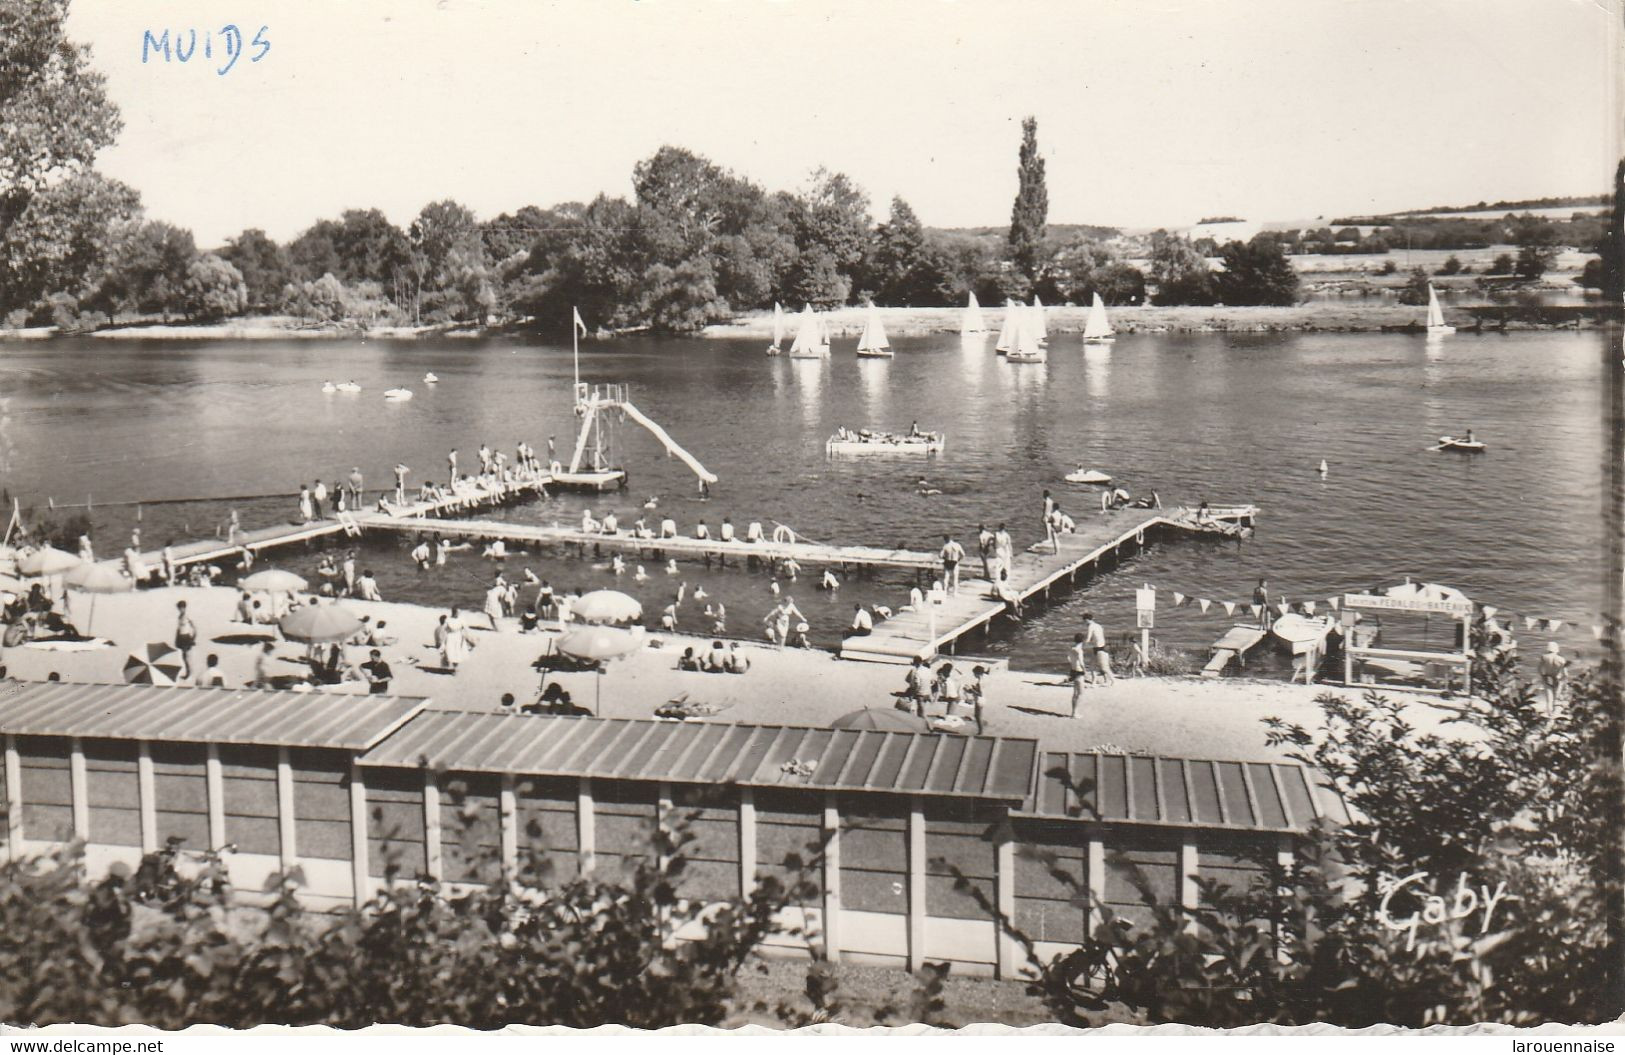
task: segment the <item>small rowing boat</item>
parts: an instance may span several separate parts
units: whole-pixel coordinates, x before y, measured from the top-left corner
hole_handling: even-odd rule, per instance
[[[425,384],[434,384],[438,383],[438,378],[433,372],[427,372],[422,379]]]
[[[353,381],[349,381],[336,385],[336,390],[340,392],[351,393],[357,393],[361,391],[361,386]]]
[[[1471,453],[1480,453],[1486,450],[1486,445],[1481,441],[1462,439],[1446,436],[1442,436],[1435,450],[1453,450]]]
[[[405,401],[413,398],[413,394],[411,390],[403,388],[396,388],[385,391],[384,398],[388,401]]]
[[[863,429],[856,432],[842,429],[826,442],[826,454],[930,454],[943,452],[945,445],[945,434],[929,432],[914,434],[899,434]]]
[[[1329,616],[1310,617],[1295,613],[1287,613],[1275,620],[1271,628],[1274,635],[1290,646],[1294,654],[1300,654],[1322,646],[1335,624],[1335,620]]]
[[[1081,467],[1077,470],[1067,474],[1064,478],[1067,482],[1083,484],[1096,484],[1101,485],[1109,483],[1113,479],[1109,475],[1093,470],[1089,470]]]

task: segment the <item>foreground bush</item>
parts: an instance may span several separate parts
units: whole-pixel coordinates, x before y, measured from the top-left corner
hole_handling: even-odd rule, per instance
[[[729,1011],[737,976],[753,948],[778,928],[774,915],[808,888],[763,877],[750,898],[705,906],[677,896],[687,838],[682,832],[657,832],[651,856],[617,880],[586,878],[544,889],[546,865],[526,863],[519,882],[458,890],[430,882],[389,885],[364,908],[326,915],[303,909],[295,897],[297,876],[277,877],[272,905],[261,911],[236,908],[219,859],[207,856],[199,869],[183,868],[175,848],[147,856],[133,875],[124,870],[92,883],[85,880],[81,847],[0,868],[0,1021],[23,1024],[76,1022],[111,1026],[138,1022],[169,1030],[206,1022],[241,1028],[270,1023],[358,1028],[380,1022],[422,1027],[448,1022],[486,1030],[523,1022],[588,1027],[609,1023],[648,1028],[684,1023],[718,1024]],[[699,921],[704,910],[704,937],[677,942],[675,932]],[[785,861],[800,875],[799,859]]]

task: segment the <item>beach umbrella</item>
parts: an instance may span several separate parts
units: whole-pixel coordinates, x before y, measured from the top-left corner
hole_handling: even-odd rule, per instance
[[[128,656],[123,671],[125,681],[134,684],[173,686],[179,682],[182,668],[181,656],[179,651],[167,643],[159,642],[148,644]]]
[[[20,558],[17,563],[17,570],[24,575],[34,577],[59,575],[83,563],[81,558],[75,555],[51,546],[45,546],[29,553]]]
[[[86,562],[70,570],[64,577],[66,584],[69,588],[92,594],[91,605],[85,628],[88,632],[94,622],[95,594],[128,592],[134,589],[134,581],[123,573],[116,565]]]
[[[866,707],[843,715],[833,721],[830,728],[838,729],[907,732],[912,733],[931,731],[928,721],[911,713],[892,708]]]
[[[284,636],[292,640],[315,644],[343,641],[355,635],[362,626],[361,619],[349,611],[336,605],[302,606],[281,619],[278,624]]]
[[[643,648],[644,639],[642,634],[619,628],[603,626],[586,626],[562,635],[555,645],[561,654],[577,659],[603,663],[632,655]],[[601,677],[606,671],[600,666],[599,678],[595,680],[595,714],[600,711],[601,697]]]
[[[266,569],[246,577],[239,581],[238,585],[245,590],[275,593],[293,593],[308,590],[308,581],[293,573],[278,569]]]
[[[638,600],[623,592],[612,590],[596,590],[584,594],[571,605],[572,618],[584,623],[621,623],[634,621],[642,617],[642,605]]]

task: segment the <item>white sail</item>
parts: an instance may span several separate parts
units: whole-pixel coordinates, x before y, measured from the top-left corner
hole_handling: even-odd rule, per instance
[[[1453,332],[1453,327],[1449,327],[1445,322],[1440,304],[1435,291],[1430,282],[1428,286],[1429,297],[1427,319],[1427,327],[1430,332]]]
[[[1038,296],[1035,294],[1032,307],[1032,325],[1035,331],[1034,337],[1040,344],[1047,341],[1047,329],[1044,308]]]
[[[1085,341],[1103,341],[1111,338],[1114,333],[1108,320],[1104,304],[1098,292],[1093,294],[1093,301],[1085,324],[1084,337]]]
[[[960,334],[965,335],[985,332],[985,324],[980,307],[973,291],[968,294],[968,303],[962,313]]]
[[[857,348],[858,352],[874,355],[889,353],[889,343],[877,308],[871,303],[868,310],[865,326]]]
[[[1012,300],[1006,299],[1002,323],[996,345],[996,351],[1006,353],[1012,348],[1016,324],[1015,319],[1018,309]]]
[[[781,348],[784,331],[784,314],[779,303],[775,301],[774,310],[774,319],[772,348]]]
[[[814,312],[810,305],[807,305],[800,317],[797,333],[789,353],[791,357],[803,358],[814,357],[822,354],[821,349],[827,349],[822,321]]]
[[[1013,344],[1007,355],[1007,359],[1012,362],[1042,362],[1047,358],[1044,348],[1040,343],[1037,334],[1041,319],[1035,307],[1019,306],[1012,310],[1016,317],[1014,325]]]

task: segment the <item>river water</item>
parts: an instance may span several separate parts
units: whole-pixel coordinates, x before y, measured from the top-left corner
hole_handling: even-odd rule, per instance
[[[625,339],[587,344],[580,359],[583,380],[627,382],[634,402],[722,479],[702,504],[690,472],[631,421],[613,433],[631,488],[610,497],[564,496],[503,511],[507,519],[575,523],[585,505],[630,523],[651,495],[687,534],[696,519],[783,522],[811,540],[936,549],[945,530],[970,543],[978,522],[1008,522],[1019,546],[1039,539],[1040,492],[1049,487],[1079,520],[1098,507],[1098,492],[1061,481],[1080,464],[1112,474],[1137,495],[1156,489],[1165,503],[1257,503],[1263,515],[1248,542],[1171,538],[1089,582],[1029,620],[970,647],[1032,669],[1059,669],[1082,610],[1093,607],[1113,634],[1132,629],[1134,587],[1159,587],[1158,637],[1172,645],[1202,649],[1230,625],[1221,607],[1168,609],[1173,594],[1246,602],[1259,575],[1292,599],[1321,599],[1407,576],[1455,585],[1483,604],[1583,624],[1559,639],[1583,650],[1602,602],[1603,338],[1597,333],[1543,332],[1477,336],[1184,334],[1124,336],[1108,350],[1082,349],[1075,334],[1056,336],[1046,365],[1008,364],[985,343],[950,336],[897,339],[895,360],[857,360],[844,340],[828,363],[765,358],[759,341]],[[514,340],[153,342],[83,339],[0,346],[0,475],[23,504],[92,502],[98,552],[116,554],[139,519],[145,545],[215,533],[233,506],[249,528],[292,516],[299,483],[339,478],[360,465],[371,488],[385,485],[396,460],[413,467],[410,482],[444,478],[448,448],[468,467],[482,441],[511,453],[517,439],[567,452],[573,432],[570,348]],[[531,554],[509,560],[566,587],[627,589],[658,611],[682,581],[690,585],[679,625],[706,631],[695,588],[728,605],[728,635],[757,637],[771,599],[766,572],[688,564],[620,575],[562,555]],[[399,540],[378,538],[362,545],[388,599],[477,606],[493,565],[471,554],[426,575],[414,571]],[[811,588],[816,574],[789,585],[820,646],[834,646],[856,600],[903,604],[909,576],[854,577],[834,597]],[[829,460],[823,443],[837,425],[906,429],[912,420],[949,436],[943,456]],[[1491,447],[1479,457],[1427,451],[1436,437],[1470,428]],[[321,548],[273,554],[263,562],[310,573]],[[361,383],[360,395],[323,395],[324,379]],[[403,383],[417,393],[409,403],[384,402],[383,390]],[[160,500],[273,494],[287,497],[164,504]],[[921,474],[939,494],[918,494]]]

